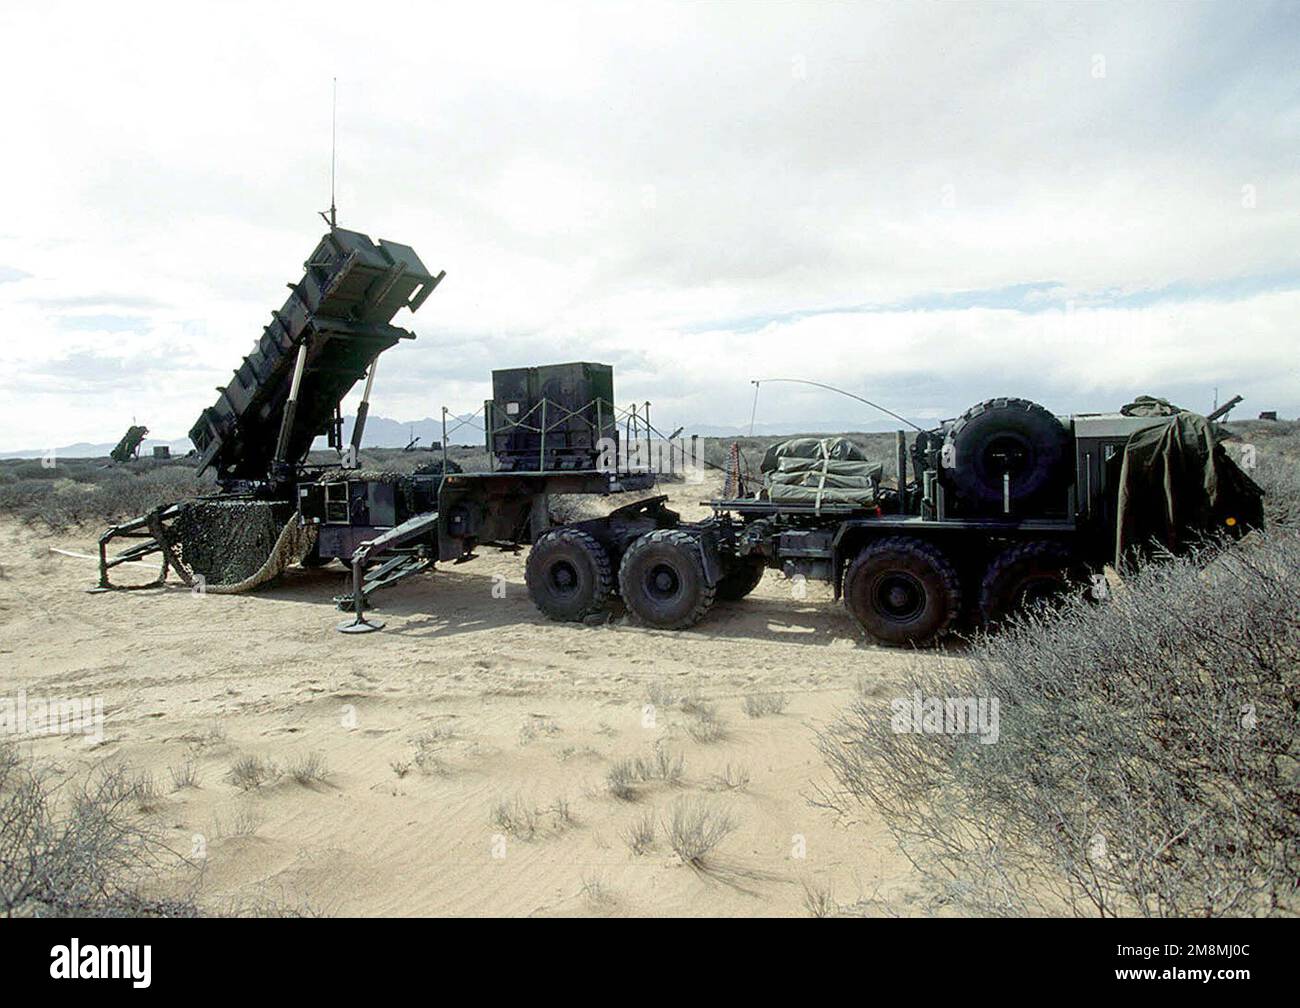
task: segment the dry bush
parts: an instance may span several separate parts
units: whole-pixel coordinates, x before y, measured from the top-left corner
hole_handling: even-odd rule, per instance
[[[724,721],[720,717],[718,705],[714,702],[698,697],[687,697],[680,702],[680,708],[687,716],[686,731],[694,741],[707,744],[715,743],[726,739],[729,734]]]
[[[783,713],[789,704],[788,696],[783,693],[761,693],[745,695],[743,704],[744,712],[751,718],[758,718],[770,715]]]
[[[7,916],[196,916],[199,910],[191,897],[173,898],[150,895],[149,890],[157,887],[165,850],[159,838],[139,820],[135,783],[121,767],[103,770],[62,789],[24,760],[12,746],[0,747],[0,910]]]
[[[8,513],[30,524],[40,524],[57,531],[81,525],[103,524],[141,515],[163,504],[216,491],[213,475],[195,476],[195,466],[183,460],[160,464],[144,461],[123,466],[108,465],[98,460],[70,459],[58,461],[54,468],[44,469],[39,462],[0,463],[0,513]]]
[[[748,787],[751,777],[749,769],[741,765],[736,765],[728,762],[720,773],[713,775],[712,780],[714,789],[721,790],[742,790]]]
[[[656,743],[649,757],[637,757],[634,764],[636,774],[639,779],[645,781],[659,780],[677,787],[682,781],[684,776],[684,758],[682,754],[668,751],[661,743]]]
[[[609,792],[619,799],[625,801],[634,801],[640,796],[636,786],[640,779],[635,762],[631,759],[620,759],[613,764],[607,774],[606,781]]]
[[[657,819],[655,811],[649,811],[644,814],[635,818],[624,835],[630,849],[637,855],[643,854],[655,846],[657,835]]]
[[[976,640],[965,661],[917,660],[896,696],[998,698],[1001,728],[996,744],[982,744],[976,735],[892,732],[890,697],[860,698],[820,740],[838,786],[822,798],[845,813],[859,801],[877,808],[917,868],[971,910],[997,914],[1195,916],[1256,915],[1295,912],[1300,862],[1300,792],[1297,788],[1297,711],[1300,704],[1300,606],[1297,602],[1300,532],[1278,530],[1237,545],[1147,565],[1128,578],[1105,605],[1071,601],[1059,613],[1024,618],[994,637]]]
[[[1264,455],[1257,468],[1249,473],[1265,491],[1264,510],[1267,528],[1300,528],[1300,468],[1284,462],[1276,456]]]
[[[705,720],[716,720],[718,716],[718,708],[717,704],[697,696],[683,698],[680,703],[680,709],[689,716]]]
[[[229,770],[228,778],[232,784],[241,790],[248,791],[259,789],[266,784],[273,783],[280,778],[281,772],[272,761],[248,754],[236,760]]]
[[[557,796],[548,807],[541,810],[542,814],[551,816],[557,829],[561,829],[576,825],[577,821],[574,816],[568,798],[564,796]]]
[[[574,523],[600,517],[604,514],[599,502],[588,495],[572,494],[558,494],[549,496],[548,507],[552,522],[558,524]]]
[[[238,807],[230,820],[228,829],[218,814],[213,816],[212,835],[219,837],[253,837],[265,822],[265,817],[260,810],[251,803],[245,802]]]
[[[698,743],[711,744],[725,740],[729,734],[724,722],[714,717],[705,717],[697,715],[689,718],[686,724],[686,729],[691,738]]]
[[[533,714],[521,727],[519,734],[519,744],[526,747],[540,735],[552,736],[560,733],[562,730],[557,722],[549,716]]]
[[[313,752],[299,758],[288,767],[288,774],[293,780],[300,785],[309,787],[329,783],[330,772],[321,754]]]
[[[658,682],[651,682],[647,688],[647,701],[654,706],[661,709],[666,709],[674,705],[677,701],[677,697],[666,683]]]
[[[603,907],[608,906],[616,902],[616,898],[602,874],[598,872],[583,874],[581,894],[589,903],[596,907]]]
[[[454,737],[454,730],[444,727],[438,727],[425,732],[415,737],[412,741],[414,752],[413,761],[423,774],[437,776],[445,776],[450,771],[442,755],[447,742]]]
[[[198,787],[198,776],[197,769],[193,761],[188,760],[177,766],[170,767],[169,771],[173,786],[171,790],[176,791]]]
[[[143,770],[128,781],[132,801],[141,813],[149,813],[158,810],[162,805],[162,798],[160,790],[151,772]]]
[[[683,797],[674,802],[670,809],[668,821],[664,825],[665,833],[671,847],[686,864],[701,868],[705,867],[707,857],[725,837],[735,830],[737,823],[728,810],[711,804],[699,798]]]
[[[537,810],[517,795],[512,799],[500,799],[495,803],[489,821],[503,833],[525,840],[533,840],[539,828],[539,816]]]
[[[840,909],[829,888],[804,880],[801,884],[803,891],[803,904],[810,916],[816,918],[828,918],[836,916]]]

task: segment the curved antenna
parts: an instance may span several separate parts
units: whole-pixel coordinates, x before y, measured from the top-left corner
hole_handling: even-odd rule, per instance
[[[758,388],[763,382],[775,382],[805,384],[838,393],[863,403],[892,417],[920,432],[924,432],[923,428],[894,412],[880,405],[855,394],[830,385],[810,380],[786,378],[770,378],[751,381],[755,388],[754,413],[756,413]],[[751,421],[751,436],[753,429],[753,415]]]

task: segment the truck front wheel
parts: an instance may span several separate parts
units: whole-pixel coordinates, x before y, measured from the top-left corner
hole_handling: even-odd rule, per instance
[[[661,629],[684,629],[697,623],[714,603],[716,587],[707,583],[700,545],[691,534],[677,530],[656,530],[638,537],[625,552],[619,571],[620,593],[629,610],[644,624]]]
[[[867,633],[881,643],[896,646],[925,646],[933,643],[955,623],[961,606],[960,581],[953,567],[940,550],[925,541],[904,537],[889,537],[867,545],[850,565],[845,577],[844,594],[846,606]]]

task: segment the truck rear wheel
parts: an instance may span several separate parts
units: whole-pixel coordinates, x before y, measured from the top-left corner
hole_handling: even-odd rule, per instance
[[[531,548],[526,563],[525,576],[530,596],[539,610],[551,619],[561,621],[580,621],[607,608],[613,593],[613,579],[609,557],[604,548],[589,534],[576,529],[560,528],[543,533]]]
[[[746,597],[758,586],[767,568],[764,558],[747,556],[734,560],[716,585],[716,598],[721,600],[736,601]]]
[[[707,583],[700,545],[689,533],[669,529],[649,532],[637,538],[625,552],[619,571],[620,593],[629,610],[647,625],[662,629],[684,629],[697,623],[714,603],[716,587]]]
[[[866,632],[881,643],[897,646],[905,645],[924,646],[931,644],[952,626],[960,611],[961,599],[960,581],[953,567],[940,550],[922,540],[905,537],[889,537],[866,546],[850,566],[845,577],[843,592],[846,606]]]
[[[1007,548],[992,561],[982,581],[980,596],[980,614],[985,626],[993,628],[1015,613],[1058,603],[1063,597],[1087,583],[1087,570],[1072,557],[1067,547],[1059,543],[1047,541],[1018,543]]]

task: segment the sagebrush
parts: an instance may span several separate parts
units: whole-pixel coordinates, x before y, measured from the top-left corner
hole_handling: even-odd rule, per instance
[[[1300,531],[1280,529],[1233,546],[1208,547],[1196,555],[1150,564],[1126,579],[1105,605],[1074,599],[1059,611],[1022,618],[999,634],[976,640],[964,660],[919,655],[895,696],[861,697],[820,740],[837,783],[823,799],[845,813],[858,801],[877,808],[917,868],[971,911],[1012,915],[1028,913],[1171,916],[1261,915],[1295,913],[1300,862],[1300,765],[1297,761],[1297,715],[1300,710]],[[984,744],[974,735],[895,732],[891,701],[913,696],[998,698],[1001,722],[996,744]]]

